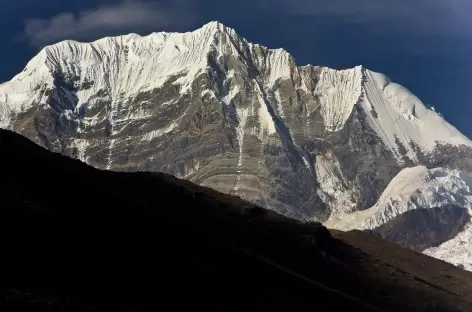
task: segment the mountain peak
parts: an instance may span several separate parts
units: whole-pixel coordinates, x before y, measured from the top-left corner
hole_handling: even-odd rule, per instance
[[[44,97],[36,91],[54,88],[55,79],[59,76],[81,89],[87,86],[78,97],[78,106],[87,103],[91,95],[106,89],[113,98],[131,98],[142,92],[158,89],[171,80],[173,85],[180,85],[180,94],[186,94],[198,75],[215,70],[214,66],[220,66],[223,72],[218,79],[226,79],[224,90],[219,90],[228,105],[240,91],[243,86],[231,86],[231,77],[236,73],[250,80],[254,69],[269,89],[276,90],[278,81],[293,80],[293,86],[299,89],[299,102],[301,93],[316,95],[323,111],[324,124],[327,130],[333,132],[341,130],[351,115],[356,104],[363,106],[367,113],[368,121],[373,130],[379,133],[382,140],[400,157],[397,140],[408,150],[408,157],[415,159],[415,150],[409,144],[414,141],[421,148],[432,148],[437,140],[472,145],[456,129],[446,123],[433,112],[426,112],[422,103],[407,90],[393,83],[384,75],[373,73],[361,66],[352,69],[339,71],[326,68],[298,67],[290,54],[282,48],[273,50],[256,44],[252,44],[237,35],[234,30],[217,21],[212,21],[193,31],[184,33],[157,32],[144,36],[133,34],[104,38],[88,43],[67,40],[46,47],[28,63],[23,72],[14,77],[11,81],[0,86],[0,101],[9,104],[9,108],[3,110],[2,115],[17,112],[27,106],[43,103]],[[313,83],[310,79],[315,79],[317,86]],[[439,126],[429,127],[428,123]],[[407,134],[403,129],[409,129]]]
[[[205,24],[201,27],[203,29],[208,28],[213,29],[217,29],[217,30],[221,28],[222,27],[226,27],[223,24],[218,21],[211,21]]]
[[[433,111],[428,109],[410,92],[381,74],[372,72],[361,66],[344,70],[310,66],[298,66],[292,56],[283,49],[272,50],[249,42],[219,22],[211,22],[196,30],[184,33],[153,33],[144,37],[134,34],[105,38],[89,43],[66,41],[46,47],[28,65],[22,73],[0,87],[0,126],[19,132],[51,150],[74,157],[99,168],[123,171],[161,171],[233,194],[298,219],[325,221],[333,215],[351,213],[372,207],[393,178],[404,168],[423,165],[429,168],[446,166],[450,169],[472,170],[472,142]]]
[[[52,85],[56,73],[66,74],[72,77],[81,77],[88,71],[93,71],[93,81],[108,79],[113,80],[106,83],[117,93],[125,91],[132,94],[141,89],[158,87],[172,76],[187,72],[189,77],[186,81],[192,81],[195,76],[207,67],[207,55],[214,49],[222,50],[217,47],[225,42],[229,44],[235,40],[239,40],[234,30],[218,22],[211,22],[191,32],[177,33],[158,32],[143,36],[135,34],[104,38],[91,42],[82,42],[67,40],[45,47],[30,61],[22,72],[0,88],[0,102],[3,94],[24,93],[41,85]],[[128,79],[119,80],[118,73],[136,76],[132,86],[120,86],[123,81]],[[226,36],[232,36],[231,40],[221,40],[221,35]],[[15,102],[15,98],[11,97],[2,100]],[[114,71],[118,71],[112,77],[107,74]],[[237,51],[233,48],[233,54]]]
[[[212,21],[193,31],[184,33],[168,32],[156,32],[143,36],[133,33],[117,36],[103,38],[90,42],[81,42],[73,40],[65,40],[45,47],[28,63],[23,72],[30,72],[31,70],[46,66],[52,71],[56,68],[61,66],[64,59],[74,61],[81,58],[88,59],[93,65],[97,54],[113,54],[113,51],[123,49],[130,50],[138,55],[143,54],[151,55],[167,44],[173,46],[179,52],[179,46],[184,46],[188,49],[195,49],[196,47],[205,45],[209,47],[214,41],[215,35],[220,32],[233,36],[237,36],[235,30],[227,27],[218,21]],[[172,53],[172,51],[167,50],[166,53]]]
[[[144,36],[134,33],[124,35],[105,37],[89,42],[82,42],[74,40],[66,40],[44,47],[40,53],[46,52],[46,54],[59,48],[66,49],[75,49],[81,46],[92,46],[96,48],[106,48],[111,45],[134,45],[160,43],[167,40],[176,41],[186,41],[191,44],[193,38],[206,39],[205,41],[211,40],[214,35],[219,32],[224,32],[231,35],[237,35],[235,30],[226,26],[218,21],[212,21],[195,30],[183,33],[173,32],[154,32]]]

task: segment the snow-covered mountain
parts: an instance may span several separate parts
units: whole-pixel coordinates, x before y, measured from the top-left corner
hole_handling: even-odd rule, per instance
[[[125,171],[163,171],[224,192],[240,196],[255,203],[299,219],[337,223],[372,207],[386,207],[380,203],[395,177],[409,172],[408,167],[422,166],[465,175],[472,170],[472,142],[434,111],[425,107],[417,97],[385,76],[360,66],[345,71],[315,66],[298,66],[292,56],[283,49],[273,50],[248,42],[233,30],[217,22],[212,22],[195,31],[187,33],[156,33],[143,37],[134,34],[103,39],[90,43],[66,41],[45,48],[29,62],[24,71],[0,86],[0,126],[21,133],[44,147],[79,159],[98,168]],[[392,218],[383,218],[377,226],[388,225]],[[467,210],[468,205],[452,204]]]

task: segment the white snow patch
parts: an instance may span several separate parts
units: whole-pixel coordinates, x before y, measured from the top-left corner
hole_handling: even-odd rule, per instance
[[[108,121],[110,125],[110,132],[112,136],[116,134],[117,134],[117,132],[114,114],[116,114],[118,105],[116,101],[112,101],[110,107],[111,105],[111,110],[108,117]],[[110,171],[112,164],[113,151],[116,143],[116,139],[112,138],[110,140],[108,158],[106,169]]]
[[[88,159],[89,158],[85,156],[87,147],[89,146],[89,142],[87,140],[81,139],[76,139],[72,143],[77,150],[78,154],[77,156],[80,161],[87,163]]]
[[[107,163],[106,170],[110,170],[112,165],[112,161],[113,151],[116,143],[116,139],[111,139],[110,142],[109,147],[109,151]]]
[[[415,151],[410,143],[415,143],[420,149],[429,150],[435,146],[437,141],[449,143],[455,145],[464,144],[468,146],[472,146],[472,142],[435,112],[426,108],[417,97],[412,94],[405,88],[397,84],[393,83],[384,75],[367,70],[365,70],[365,75],[367,80],[363,88],[365,95],[360,104],[366,114],[369,125],[380,137],[389,149],[396,154],[397,158],[401,161],[401,156],[399,152],[399,147],[395,140],[395,136],[407,151],[407,156],[413,160],[417,159]]]
[[[97,116],[101,113],[97,113],[97,115],[89,117],[84,117],[82,120],[85,125],[90,126],[94,126],[101,122],[102,120]]]
[[[307,159],[303,156],[302,157],[303,161],[305,165],[305,166],[308,170],[309,171],[311,172],[311,167]]]
[[[271,135],[275,133],[276,133],[276,131],[274,123],[272,117],[269,113],[264,103],[261,103],[261,105],[258,111],[259,119],[261,126],[260,125],[260,130],[259,137],[261,138],[265,135],[263,134]]]
[[[174,130],[178,125],[178,123],[173,123],[163,128],[149,132],[142,136],[141,141],[150,141],[155,138],[160,137]]]
[[[187,74],[183,76],[178,78],[173,84],[174,85],[180,84],[181,86],[180,92],[179,90],[180,95],[184,95],[188,93],[192,90],[192,84],[195,80],[202,72],[203,68],[197,68],[199,67],[195,68],[192,68]]]
[[[17,114],[35,105],[44,104],[43,100],[44,91],[42,87],[49,88],[52,84],[53,80],[45,64],[41,64],[36,60],[34,59],[28,63],[27,68],[29,71],[24,71],[16,76],[10,81],[0,85],[0,106],[7,106],[11,114]],[[36,58],[41,58],[42,54],[41,52]]]
[[[262,92],[259,87],[257,83],[258,82],[254,82],[257,87],[257,96],[259,104],[258,114],[260,123],[259,136],[262,139],[265,135],[269,135],[269,136],[277,132],[276,131],[276,130],[274,121],[270,113],[269,113],[267,105],[270,105],[264,100]]]
[[[223,98],[222,96],[222,100],[226,105],[230,105],[233,100],[234,100],[235,96],[239,94],[240,92],[238,85],[234,85],[230,90],[227,95],[226,94]]]
[[[146,134],[142,136],[141,141],[149,141],[153,139],[164,135],[172,131],[177,128],[180,122],[186,115],[191,106],[188,106],[186,110],[176,119],[170,124],[165,127],[149,132]]]
[[[279,117],[284,118],[286,118],[285,117],[282,105],[282,101],[279,90],[278,90],[274,92],[274,95],[277,107],[277,112]]]
[[[329,202],[336,207],[343,208],[336,212],[342,216],[347,211],[349,211],[355,208],[355,204],[352,199],[352,195],[349,191],[348,188],[340,178],[340,173],[341,171],[338,162],[330,157],[318,156],[316,158],[316,167],[315,167],[317,179],[320,185],[319,194],[324,202]]]
[[[243,147],[245,131],[246,124],[249,111],[249,109],[247,108],[237,108],[237,112],[239,123],[238,127],[237,128],[237,137],[239,145],[239,150],[238,167],[237,172],[238,174],[236,183],[233,191],[237,191],[239,188],[239,182],[241,178],[242,169],[243,163]]]
[[[270,71],[268,81],[270,87],[274,86],[277,80],[281,78],[289,79],[291,75],[291,70],[290,61],[291,57],[289,53],[281,48],[276,50],[271,50],[269,56],[267,60],[267,66]]]
[[[236,70],[233,69],[229,70],[226,76],[226,81],[227,81],[235,77],[235,71]]]
[[[241,109],[238,108],[237,111],[239,122],[239,124],[237,130],[237,136],[239,144],[240,151],[240,155],[238,163],[238,167],[242,167],[242,151],[244,138],[245,128],[247,120],[249,109],[245,108]]]
[[[207,94],[210,95],[211,98],[216,98],[216,96],[214,92],[210,90],[204,90],[203,92],[202,90],[201,96],[202,98],[206,96]]]
[[[332,132],[338,131],[343,128],[351,114],[354,106],[358,101],[361,95],[362,70],[360,66],[352,69],[339,71],[327,68],[323,68],[320,75],[320,79],[314,91],[314,95],[318,96],[321,107],[321,112],[323,117],[326,130]]]

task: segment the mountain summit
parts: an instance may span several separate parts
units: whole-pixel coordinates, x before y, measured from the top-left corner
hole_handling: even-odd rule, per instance
[[[94,167],[119,171],[162,171],[223,192],[235,195],[293,218],[326,222],[336,227],[364,210],[375,207],[392,180],[406,168],[420,166],[431,169],[455,170],[466,176],[472,169],[472,142],[407,90],[381,74],[373,72],[361,66],[346,71],[314,66],[298,66],[292,56],[283,49],[274,50],[249,42],[221,23],[212,22],[195,31],[186,33],[155,33],[142,37],[135,34],[106,38],[90,43],[66,41],[45,48],[29,62],[24,71],[0,86],[0,126],[20,133],[46,148],[81,160]],[[405,200],[412,202],[398,214],[388,214],[370,229],[375,230],[407,211],[425,208],[427,214],[443,207],[423,207],[411,201],[412,196]],[[424,246],[437,248],[469,227],[446,228],[447,234]],[[459,200],[453,203],[469,216],[469,207]],[[426,229],[433,232],[438,218]],[[366,219],[360,218],[362,223],[352,225],[361,228]]]

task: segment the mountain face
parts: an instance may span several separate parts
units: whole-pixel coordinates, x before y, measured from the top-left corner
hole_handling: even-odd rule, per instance
[[[187,33],[156,33],[143,37],[134,34],[102,39],[92,43],[62,42],[45,48],[28,63],[24,71],[0,86],[0,126],[17,132],[52,151],[79,159],[97,168],[119,171],[154,171],[165,172],[226,193],[239,196],[254,203],[300,220],[314,220],[337,224],[365,210],[377,209],[381,198],[391,182],[406,168],[423,166],[429,169],[454,170],[465,175],[472,172],[472,142],[407,90],[384,76],[360,66],[352,69],[340,70],[314,66],[298,66],[292,56],[282,49],[273,50],[248,42],[220,23],[212,22],[195,31]],[[450,211],[441,206],[414,206],[432,218],[437,218],[429,208],[440,209],[442,218],[450,213],[468,224],[471,209],[464,203],[451,201],[446,205],[461,212]],[[376,227],[407,223],[393,219],[400,215],[388,214]],[[441,237],[420,246],[440,247],[437,242],[445,240]],[[468,231],[468,226],[450,225],[456,227],[453,232]],[[425,218],[414,216],[418,223]],[[353,227],[364,228],[363,223]],[[402,213],[412,210],[400,209]]]
[[[47,151],[18,134],[0,129],[0,189],[2,230],[9,234],[1,241],[2,259],[6,269],[2,277],[2,289],[5,295],[1,311],[131,311],[190,310],[217,311],[339,311],[365,312],[423,311],[468,312],[472,310],[472,274],[439,260],[411,251],[367,233],[329,231],[320,224],[301,222],[258,207],[239,198],[225,194],[161,173],[131,173],[97,170],[77,160]]]

